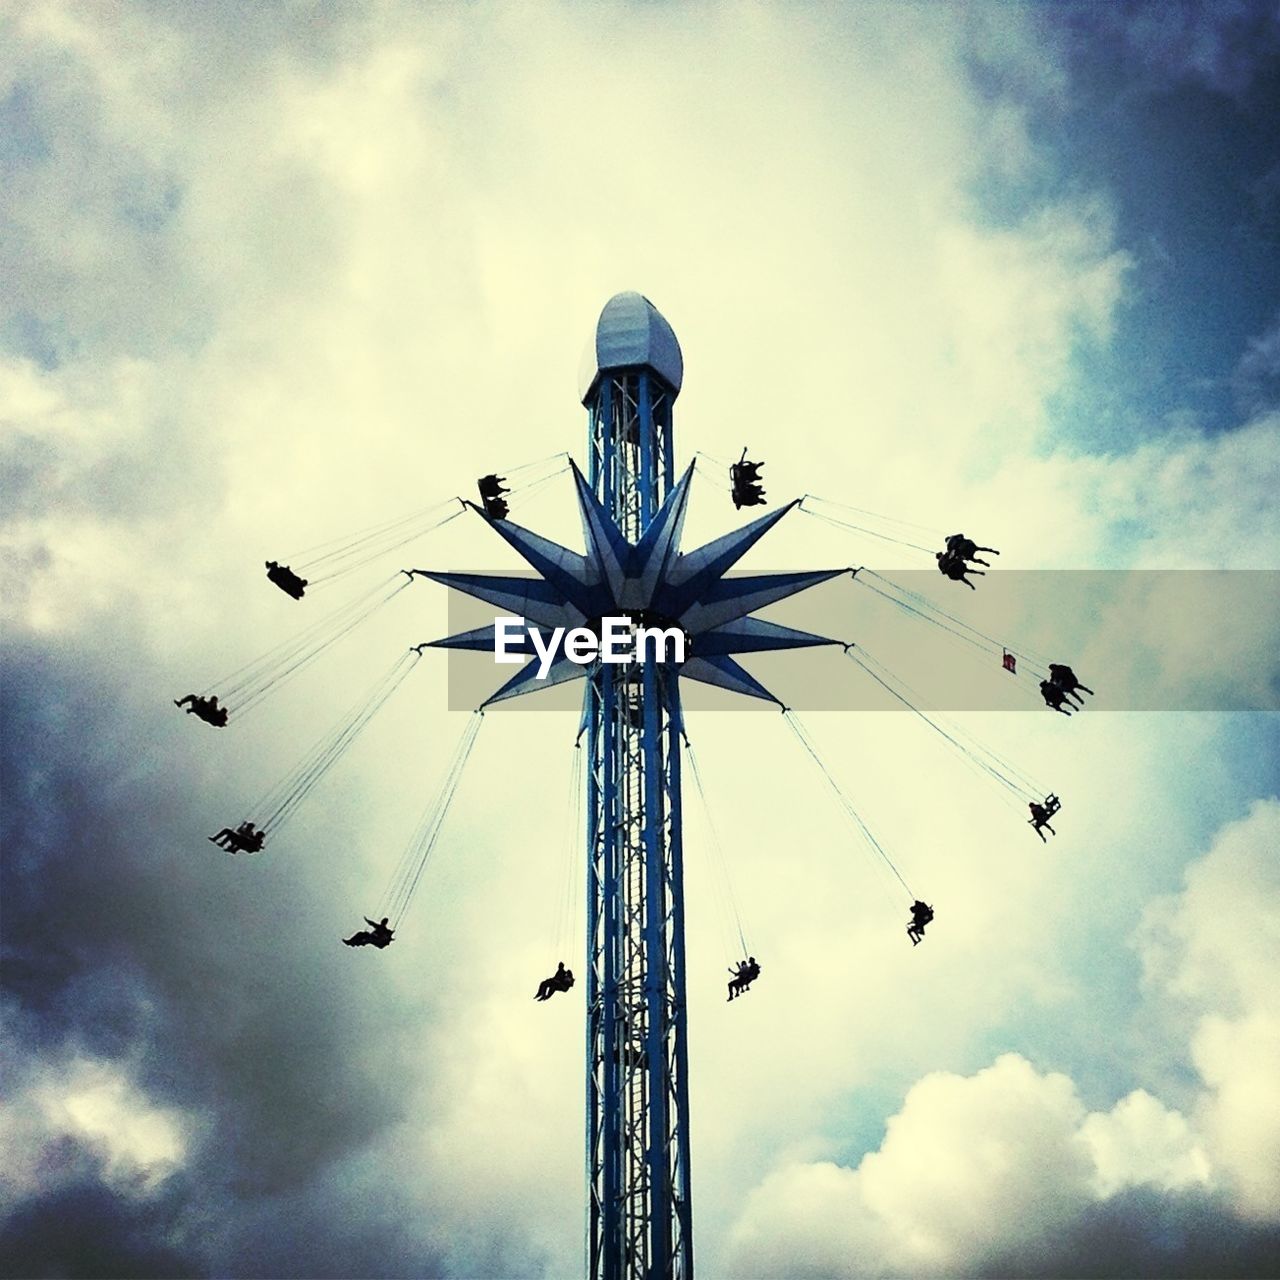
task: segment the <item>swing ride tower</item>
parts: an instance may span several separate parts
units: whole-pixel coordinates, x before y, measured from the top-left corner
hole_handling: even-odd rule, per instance
[[[545,669],[529,662],[481,705],[481,709],[561,682],[584,680],[582,732],[586,735],[587,947],[587,1083],[588,1273],[591,1280],[691,1280],[692,1258],[680,764],[684,732],[679,681],[690,680],[782,706],[736,659],[736,655],[831,644],[835,641],[752,616],[755,611],[846,572],[842,569],[727,575],[798,499],[687,553],[679,546],[695,468],[691,465],[676,479],[671,412],[682,383],[682,356],[673,330],[654,306],[638,293],[623,293],[606,303],[585,356],[580,390],[589,417],[586,472],[571,465],[587,551],[580,554],[503,518],[484,517],[538,577],[413,570],[418,574],[518,615],[552,658]],[[653,631],[684,633],[684,662],[654,648],[625,662],[599,661],[586,667],[563,650],[565,627],[604,631],[605,621],[622,617]],[[495,623],[432,642],[432,646],[495,652]]]
[[[683,880],[680,799],[680,704],[677,678],[653,657],[629,665],[599,664],[588,680],[583,701],[587,735],[587,1091],[588,1263],[590,1279],[692,1277],[692,1251]],[[588,410],[588,484],[627,544],[639,544],[675,483],[672,411],[683,373],[680,348],[670,325],[646,299],[635,293],[618,295],[605,306],[583,360],[582,399]]]

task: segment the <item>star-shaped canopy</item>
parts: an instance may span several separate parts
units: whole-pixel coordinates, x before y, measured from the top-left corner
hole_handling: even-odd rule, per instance
[[[493,520],[469,503],[540,576],[411,571],[493,605],[507,615],[521,617],[549,643],[555,628],[597,627],[602,617],[629,615],[652,625],[681,627],[686,636],[686,661],[676,669],[678,676],[782,704],[735,660],[734,655],[840,643],[834,640],[749,616],[755,611],[841,574],[846,569],[726,576],[743,555],[799,501],[793,502],[687,554],[678,550],[694,468],[690,465],[638,542],[629,544],[575,465],[572,469],[588,553],[581,555],[507,520]],[[544,679],[537,678],[538,662],[529,662],[483,704],[487,705],[587,676],[593,668],[565,657],[561,642]],[[495,629],[493,624],[432,642],[430,646],[495,652]],[[534,655],[532,643],[525,635],[507,649]]]

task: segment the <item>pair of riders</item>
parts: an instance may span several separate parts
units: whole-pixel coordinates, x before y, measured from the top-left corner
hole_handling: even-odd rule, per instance
[[[1031,814],[1029,822],[1036,834],[1041,838],[1042,842],[1048,843],[1042,831],[1047,829],[1052,836],[1057,834],[1047,821],[1061,809],[1061,802],[1055,794],[1046,797],[1044,803],[1032,802],[1028,806]]]
[[[934,920],[934,908],[917,899],[911,906],[912,917],[907,927],[907,933],[914,945],[918,945],[924,935],[926,926]]]
[[[207,837],[213,843],[233,854],[245,852],[256,853],[263,849],[266,832],[255,829],[253,822],[244,821],[236,829],[224,828],[215,835]]]
[[[215,727],[225,727],[228,721],[229,711],[225,706],[220,706],[216,695],[202,696],[193,693],[173,702],[178,708],[185,708],[187,714],[195,714],[198,718]]]
[[[491,473],[479,479],[477,485],[485,513],[492,519],[505,519],[509,513],[509,506],[501,495],[511,492],[509,488],[503,486],[502,482],[503,478]]]
[[[731,1001],[747,991],[752,983],[760,974],[760,966],[754,957],[749,957],[728,971],[735,975],[728,984],[728,1000]]]
[[[744,448],[741,459],[730,467],[730,473],[733,499],[736,510],[746,506],[765,505],[765,492],[760,482],[760,472],[763,462],[749,462],[746,457],[747,448]]]
[[[291,597],[297,600],[302,600],[308,582],[292,571],[289,566],[281,566],[277,561],[265,561],[268,579]]]
[[[364,916],[365,923],[371,927],[367,930],[362,930],[355,933],[350,937],[342,940],[345,945],[355,947],[371,945],[380,949],[387,947],[393,940],[394,930],[388,925],[388,917],[383,917],[377,923]]]
[[[1094,691],[1080,683],[1073,670],[1067,665],[1053,663],[1049,665],[1049,679],[1040,682],[1040,690],[1046,706],[1065,715],[1071,715],[1073,710],[1083,706],[1083,700],[1076,691],[1080,690],[1094,697]],[[1072,706],[1070,699],[1074,699],[1076,706]]]
[[[950,535],[946,540],[945,550],[935,553],[939,571],[951,580],[961,582],[976,590],[975,584],[968,581],[966,574],[971,573],[985,577],[983,570],[971,568],[969,562],[990,567],[990,562],[978,558],[978,551],[999,555],[999,551],[993,548],[980,546],[973,540],[962,534]]]
[[[534,998],[539,1001],[547,1001],[555,992],[567,992],[573,987],[575,980],[572,971],[568,970],[563,962],[559,962],[555,974],[541,982]]]

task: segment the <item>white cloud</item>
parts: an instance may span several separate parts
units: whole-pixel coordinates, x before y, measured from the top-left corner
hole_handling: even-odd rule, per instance
[[[978,442],[989,458],[1044,429],[1043,401],[1063,386],[1077,342],[1103,337],[1127,264],[1099,201],[1049,206],[1025,229],[983,230],[963,190],[985,158],[1015,162],[966,84],[952,19],[903,10],[889,26],[847,14],[828,32],[762,6],[744,20],[654,18],[674,25],[662,65],[623,52],[643,35],[629,22],[614,31],[602,66],[599,28],[565,13],[508,6],[461,25],[448,14],[389,11],[384,28],[351,26],[340,59],[274,55],[216,72],[228,50],[177,27],[124,33],[75,7],[54,5],[24,24],[11,75],[42,69],[57,101],[35,117],[52,130],[53,155],[31,172],[13,210],[27,249],[14,268],[34,310],[57,313],[70,334],[66,368],[29,373],[60,406],[64,467],[82,475],[101,453],[150,439],[154,472],[180,468],[228,557],[258,528],[290,537],[313,506],[339,512],[318,537],[417,500],[409,479],[427,460],[443,494],[476,469],[473,423],[491,458],[517,460],[577,441],[573,380],[578,350],[597,309],[614,289],[641,284],[673,318],[688,349],[684,447],[716,447],[745,428],[766,447],[787,441],[794,475],[808,479],[839,461],[898,489],[910,469],[923,507]],[[55,565],[29,580],[34,616],[66,626],[73,603],[98,607],[155,532],[133,528],[149,495],[135,487],[101,515],[114,550],[69,534],[66,510],[21,534],[49,544]],[[158,228],[134,226],[120,214],[119,172],[141,168],[177,195]],[[583,192],[583,161],[625,137],[629,153],[602,199]],[[936,116],[927,133],[898,110],[904,76]],[[848,63],[837,75],[818,55],[816,39],[844,38]],[[122,345],[135,362],[129,381],[94,368]],[[19,429],[42,430],[22,397],[4,415]],[[90,180],[99,196],[89,211],[65,192]],[[828,382],[836,370],[844,391],[835,422]],[[824,432],[792,432],[794,422],[828,422]],[[777,370],[770,379],[743,378],[744,366]],[[927,478],[916,464],[921,447],[935,460]]]
[[[1210,1184],[1211,1165],[1185,1116],[1168,1108],[1142,1088],[1121,1099],[1110,1112],[1089,1114],[1079,1132],[1094,1162],[1093,1191],[1104,1199],[1127,1187],[1149,1185],[1168,1191]]]
[[[1210,1172],[1184,1118],[1138,1090],[1107,1113],[1087,1114],[1073,1082],[1063,1074],[1039,1072],[1020,1055],[1007,1054],[970,1077],[934,1072],[912,1086],[899,1112],[889,1119],[881,1146],[851,1170],[828,1162],[786,1165],[773,1173],[749,1196],[733,1233],[731,1274],[911,1275],[968,1273],[990,1256],[1028,1249],[1068,1229],[1087,1206],[1122,1189],[1145,1185],[1170,1190],[1205,1184]]]
[[[881,1146],[851,1170],[832,1165],[794,1165],[773,1173],[748,1199],[733,1235],[732,1275],[794,1275],[812,1267],[816,1275],[953,1274],[996,1249],[1031,1242],[1068,1224],[1090,1198],[1091,1159],[1079,1135],[1085,1109],[1065,1075],[1039,1074],[1023,1057],[1009,1053],[973,1076],[931,1073],[912,1087],[899,1112],[888,1121]]]
[[[1206,1015],[1200,1021],[1192,1046],[1193,1060],[1207,1087],[1197,1115],[1215,1161],[1235,1186],[1238,1210],[1246,1218],[1262,1222],[1280,1221],[1280,1110],[1275,1103],[1275,1081],[1280,1062],[1280,1018],[1274,1009],[1234,1019]]]
[[[1087,1158],[1075,1140],[1082,1109],[1070,1079],[1058,1074],[1040,1075],[1021,1057],[1006,1054],[985,1070],[967,1078],[939,1073],[924,1077],[909,1093],[900,1112],[889,1120],[881,1149],[865,1157],[858,1170],[865,1206],[887,1225],[892,1239],[901,1243],[901,1261],[945,1270],[1001,1241],[1028,1241],[1068,1220],[1078,1207],[1087,1173]]]
[[[101,1163],[102,1176],[114,1189],[129,1195],[148,1196],[184,1165],[191,1142],[201,1127],[196,1117],[168,1107],[156,1106],[119,1063],[79,1058],[28,1074],[24,1080],[13,1079],[9,1097],[0,1109],[0,1130],[12,1141],[5,1144],[11,1156],[3,1173],[7,1199],[18,1199],[74,1169],[60,1148],[68,1139],[92,1152]]]
[[[1187,869],[1183,891],[1153,903],[1145,915],[1139,944],[1148,988],[1172,1002],[1190,1032],[1192,1060],[1205,1085],[1197,1117],[1213,1159],[1235,1186],[1241,1213],[1261,1221],[1280,1221],[1280,1111],[1274,1104],[1274,1082],[1280,1063],[1280,989],[1275,982],[1275,959],[1280,949],[1280,801],[1257,801],[1247,816],[1221,830],[1207,855]]]
[[[936,265],[938,298],[956,358],[944,383],[952,408],[978,410],[983,415],[982,436],[996,430],[998,441],[1007,447],[1017,440],[1029,441],[1044,428],[1048,396],[1068,383],[1077,346],[1084,341],[1104,341],[1131,262],[1125,253],[1110,251],[1114,238],[1109,217],[1100,203],[1094,207],[1065,205],[1046,209],[1040,217],[1012,232],[994,232],[967,225],[942,228]]]
[[[151,1186],[173,1172],[182,1163],[185,1147],[182,1118],[174,1111],[151,1106],[123,1075],[112,1069],[78,1064],[65,1082],[41,1092],[40,1103],[51,1126],[88,1142],[105,1157],[107,1178],[126,1182],[140,1180],[143,1186]]]
[[[1021,1055],[1006,1054],[970,1077],[935,1071],[916,1082],[886,1126],[882,1143],[851,1169],[829,1162],[784,1162],[748,1196],[732,1232],[732,1273],[763,1275],[958,1274],[980,1269],[984,1259],[1017,1254],[1066,1236],[1089,1207],[1131,1188],[1216,1194],[1245,1221],[1273,1222],[1280,1218],[1280,1116],[1268,1105],[1280,1056],[1280,1024],[1273,970],[1280,925],[1280,803],[1259,801],[1247,818],[1224,827],[1187,874],[1187,889],[1150,906],[1138,935],[1153,997],[1203,1011],[1193,1024],[1188,1052],[1205,1085],[1189,1117],[1142,1089],[1134,1090],[1105,1112],[1087,1113],[1074,1081],[1061,1073],[1039,1071]]]
[[[1280,482],[1280,415],[1269,413],[1250,420],[1233,431],[1212,437],[1187,429],[1169,431],[1156,440],[1110,454],[1089,454],[1063,449],[1043,457],[1014,454],[970,496],[975,510],[998,513],[998,534],[1017,529],[1017,560],[1001,567],[1180,569],[1200,568],[1271,569],[1280,564],[1280,519],[1270,495]]]

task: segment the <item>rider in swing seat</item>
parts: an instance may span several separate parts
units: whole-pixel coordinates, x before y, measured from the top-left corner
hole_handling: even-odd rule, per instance
[[[342,940],[345,946],[362,946],[371,945],[380,949],[387,947],[393,940],[394,930],[388,925],[388,917],[383,917],[377,923],[364,916],[365,923],[371,926],[369,930],[358,931],[350,937]]]
[[[575,981],[573,973],[565,967],[564,962],[559,962],[555,974],[541,982],[534,999],[540,1001],[547,1001],[555,992],[566,992],[571,989]]]
[[[914,945],[918,945],[923,938],[926,926],[934,920],[934,909],[922,901],[916,899],[911,906],[912,919],[907,927],[907,932]]]

